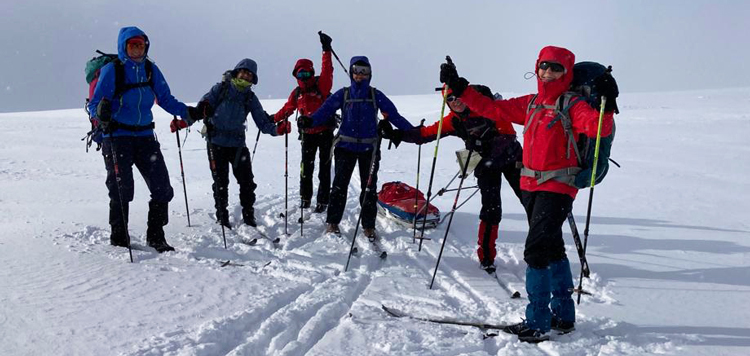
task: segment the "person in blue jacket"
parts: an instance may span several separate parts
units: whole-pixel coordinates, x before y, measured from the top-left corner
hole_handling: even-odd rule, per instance
[[[299,116],[298,125],[302,129],[321,125],[331,118],[337,109],[341,109],[341,122],[339,130],[334,140],[335,174],[330,195],[330,203],[327,215],[327,233],[340,234],[339,224],[342,218],[347,196],[347,190],[355,165],[359,165],[361,188],[360,202],[365,202],[361,207],[363,233],[371,241],[377,237],[375,226],[377,195],[376,197],[377,175],[380,160],[379,143],[379,125],[392,123],[402,130],[408,130],[414,128],[405,118],[400,115],[392,102],[380,91],[369,85],[372,77],[371,64],[366,56],[355,56],[350,61],[350,72],[351,86],[340,89],[328,98],[312,116]],[[367,185],[371,164],[373,168],[371,183],[368,190]],[[377,115],[380,109],[385,119],[380,124]]]
[[[231,72],[226,73],[223,81],[213,86],[208,93],[203,96],[197,107],[201,117],[205,117],[207,148],[209,164],[214,182],[212,186],[215,203],[217,223],[231,229],[228,210],[229,165],[240,187],[240,201],[244,223],[253,227],[257,226],[254,214],[255,190],[257,186],[254,182],[250,153],[247,147],[245,134],[247,115],[251,114],[255,124],[261,132],[275,136],[290,132],[291,124],[287,121],[282,121],[275,125],[270,117],[263,109],[259,99],[251,89],[252,85],[258,83],[257,66],[255,61],[246,58],[240,61]],[[172,132],[191,125],[196,121],[191,116],[183,120],[173,120],[170,128]]]
[[[102,148],[107,174],[106,183],[110,198],[109,221],[111,227],[110,244],[127,248],[131,244],[127,228],[129,204],[134,195],[133,164],[139,170],[151,194],[147,224],[147,244],[160,252],[175,250],[166,241],[163,228],[168,222],[168,205],[174,194],[169,181],[169,175],[160,149],[160,145],[153,132],[154,124],[151,109],[155,101],[170,114],[186,118],[200,115],[195,108],[187,106],[173,97],[164,76],[155,63],[151,62],[147,57],[150,44],[148,36],[136,27],[123,27],[118,34],[118,59],[101,68],[100,77],[88,106],[89,112],[94,113],[104,131]]]

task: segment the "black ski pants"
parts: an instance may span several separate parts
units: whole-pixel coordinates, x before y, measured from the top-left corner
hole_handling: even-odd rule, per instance
[[[520,168],[516,168],[515,162],[511,162],[504,165],[495,164],[491,160],[483,159],[479,163],[475,169],[475,175],[477,178],[477,183],[481,193],[482,203],[480,214],[480,220],[491,225],[497,225],[501,221],[502,215],[501,184],[503,175],[506,180],[521,202],[520,176]]]
[[[240,203],[242,207],[243,217],[254,212],[253,206],[256,199],[255,190],[257,186],[254,182],[254,178],[252,170],[252,165],[249,151],[247,147],[226,147],[208,143],[208,150],[209,164],[211,169],[213,181],[212,189],[215,202],[215,207],[219,218],[227,213],[228,201],[229,169],[231,167],[240,189]]]
[[[331,178],[331,159],[330,154],[333,138],[333,131],[325,131],[317,134],[304,134],[302,137],[302,168],[300,179],[300,193],[303,201],[310,202],[312,197],[313,189],[313,175],[315,167],[315,161],[316,151],[318,151],[320,165],[318,175],[319,182],[317,196],[317,204],[329,205]]]
[[[361,224],[363,228],[374,228],[377,211],[377,172],[379,168],[380,154],[379,149],[374,156],[374,167],[372,175],[372,180],[368,190],[366,186],[373,158],[373,150],[361,152],[355,152],[342,148],[338,147],[334,149],[335,173],[330,195],[330,204],[328,210],[326,222],[336,224],[340,223],[346,204],[349,183],[354,170],[355,165],[359,165],[359,173],[361,184],[360,204],[362,217]]]
[[[566,194],[542,191],[529,192],[523,190],[522,195],[523,204],[525,208],[529,225],[529,230],[526,241],[524,255],[524,259],[529,266],[536,269],[546,268],[552,263],[566,258],[562,227],[572,209],[573,198]]]
[[[127,221],[128,204],[134,199],[134,188],[133,165],[137,168],[146,183],[151,195],[150,206],[165,206],[172,200],[174,193],[169,180],[169,174],[160,149],[160,145],[154,136],[124,136],[103,138],[102,151],[107,175],[105,183],[107,187],[110,200],[110,213],[109,222],[111,226],[124,227]],[[123,222],[123,214],[126,220]],[[154,214],[150,210],[149,214]]]

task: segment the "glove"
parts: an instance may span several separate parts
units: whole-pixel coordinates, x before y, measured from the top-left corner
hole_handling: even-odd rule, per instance
[[[276,131],[277,135],[281,135],[290,133],[291,131],[291,124],[287,121],[280,121],[276,126]]]
[[[187,106],[187,118],[182,117],[187,120],[192,123],[203,119],[203,112],[201,111],[196,107]]]
[[[332,38],[326,34],[321,31],[318,32],[323,51],[332,51],[331,42],[332,44]]]
[[[305,115],[300,115],[297,120],[297,124],[298,128],[303,129],[309,128],[312,127],[313,121],[314,120],[310,117]]]
[[[445,84],[451,89],[453,93],[456,97],[460,97],[468,85],[469,83],[465,78],[459,77],[456,68],[454,64],[450,63],[442,63],[440,69],[440,82]]]
[[[207,101],[202,101],[197,104],[196,108],[198,113],[200,113],[200,118],[203,119],[207,118],[212,117],[214,113],[214,109],[211,106]]]
[[[394,130],[391,124],[388,120],[381,120],[378,124],[378,130],[381,137],[389,140],[398,147],[402,140],[403,136],[403,132],[400,130]]]
[[[99,103],[98,103],[96,112],[96,116],[99,121],[99,125],[105,133],[110,133],[109,128],[110,130],[110,124],[112,121],[112,117],[111,104],[109,100],[103,97]]]
[[[175,118],[171,121],[170,126],[170,131],[173,133],[181,129],[188,127],[188,126],[187,122],[183,120],[179,120]]]
[[[619,95],[619,90],[617,84],[615,80],[609,72],[607,72],[599,77],[594,81],[594,86],[601,96],[606,97],[606,102],[605,106],[604,111],[608,113],[613,112],[619,113],[619,111],[616,103],[616,99]]]

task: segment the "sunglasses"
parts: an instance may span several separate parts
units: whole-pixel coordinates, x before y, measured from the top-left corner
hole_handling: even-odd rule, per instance
[[[552,62],[544,61],[539,64],[539,69],[544,70],[550,69],[551,71],[556,72],[564,72],[566,71],[564,66],[558,63]]]
[[[125,45],[129,48],[140,49],[144,49],[146,45],[145,44],[144,42],[129,42]]]
[[[305,71],[301,70],[296,73],[296,78],[301,79],[306,79],[311,77],[315,74],[311,71]]]
[[[371,69],[369,66],[357,65],[352,65],[351,70],[352,74],[361,75],[370,75],[371,73]]]

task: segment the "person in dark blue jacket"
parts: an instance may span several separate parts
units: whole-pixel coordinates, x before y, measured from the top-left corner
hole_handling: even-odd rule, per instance
[[[346,202],[347,190],[355,165],[359,165],[361,188],[360,202],[365,202],[362,206],[362,225],[364,234],[370,239],[376,239],[375,225],[377,196],[376,197],[377,175],[380,159],[378,130],[379,122],[377,115],[379,109],[385,118],[402,130],[408,130],[414,128],[405,118],[400,115],[392,102],[380,91],[370,86],[372,75],[370,62],[366,56],[354,56],[350,62],[350,72],[351,86],[340,89],[328,98],[312,116],[299,116],[298,125],[302,129],[324,124],[340,108],[342,121],[338,132],[334,140],[335,174],[330,196],[330,203],[326,219],[328,233],[340,234],[339,224],[342,218]],[[373,168],[371,183],[368,190],[367,185],[371,164]]]
[[[253,227],[257,226],[254,214],[255,190],[257,186],[254,182],[250,153],[247,147],[245,134],[247,115],[251,114],[255,124],[261,132],[275,136],[290,132],[291,124],[287,121],[282,121],[275,125],[270,117],[263,109],[259,99],[251,89],[252,85],[258,83],[257,64],[251,59],[242,59],[222,82],[215,84],[208,93],[203,96],[197,107],[198,111],[205,117],[207,147],[209,162],[214,182],[212,186],[215,203],[217,222],[226,227],[231,228],[228,210],[229,165],[240,187],[240,201],[244,223]],[[196,120],[190,117],[185,120],[173,120],[171,127],[172,132],[193,124]]]
[[[120,30],[118,38],[118,59],[101,68],[100,77],[88,106],[89,112],[94,113],[104,130],[102,151],[107,171],[106,184],[110,198],[109,221],[111,228],[110,244],[117,246],[127,247],[131,243],[127,228],[129,204],[134,195],[133,164],[138,168],[151,194],[148,216],[147,243],[161,253],[174,250],[166,241],[163,228],[168,222],[168,204],[174,195],[159,144],[153,132],[154,124],[151,109],[155,101],[164,109],[171,114],[186,118],[199,113],[195,108],[186,106],[171,95],[169,86],[158,67],[147,58],[150,42],[145,33],[136,27],[125,27]]]

